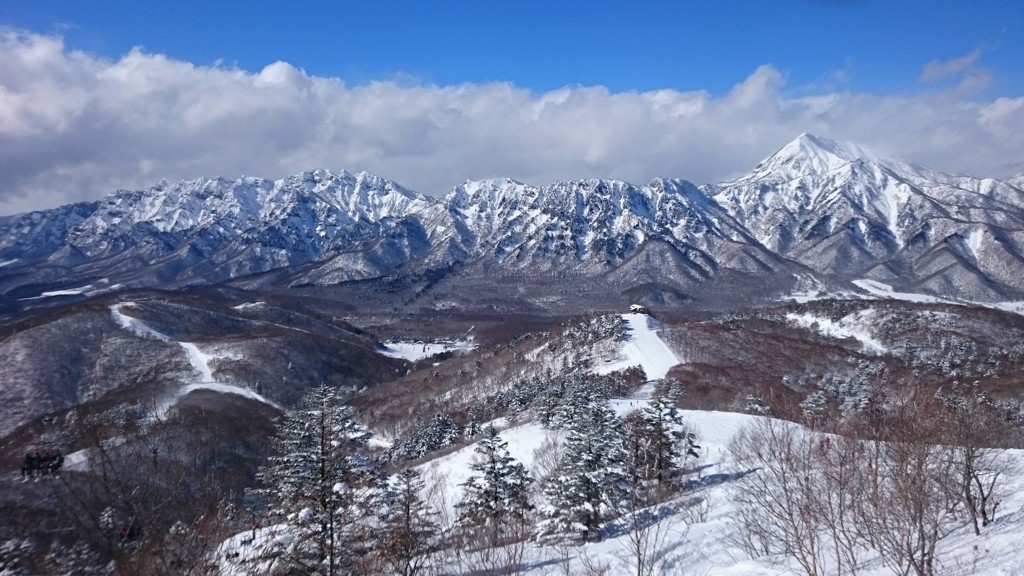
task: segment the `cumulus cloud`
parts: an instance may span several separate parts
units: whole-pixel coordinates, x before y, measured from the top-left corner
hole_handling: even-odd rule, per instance
[[[942,170],[1000,177],[1024,171],[1024,141],[1012,127],[1024,125],[1024,98],[1001,97],[990,102],[967,101],[952,93],[892,96],[830,91],[788,96],[785,74],[770,65],[761,66],[721,96],[699,91],[612,92],[602,87],[574,86],[538,94],[505,82],[439,86],[404,79],[348,85],[340,79],[311,76],[287,62],[276,62],[255,73],[223,66],[200,66],[135,49],[114,61],[67,49],[60,37],[4,30],[0,40],[0,213],[18,212],[100,197],[119,188],[143,188],[162,179],[247,175],[277,178],[313,168],[364,170],[388,177],[425,194],[439,196],[466,179],[507,176],[538,184],[584,177],[613,177],[642,183],[656,176],[684,177],[698,183],[718,181],[740,174],[802,132],[857,142],[882,154],[901,157]]]

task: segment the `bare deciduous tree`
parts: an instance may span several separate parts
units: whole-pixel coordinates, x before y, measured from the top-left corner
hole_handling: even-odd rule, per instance
[[[740,433],[731,446],[732,455],[751,474],[732,491],[741,528],[736,538],[745,551],[755,556],[785,555],[794,559],[808,575],[855,573],[871,549],[895,575],[935,576],[941,569],[939,544],[944,536],[973,520],[982,524],[994,514],[1000,476],[1005,472],[1002,461],[980,436],[980,429],[965,423],[959,425],[925,402],[909,402],[895,407],[887,417],[855,419],[833,436],[811,432],[783,421],[762,419]],[[978,422],[977,417],[962,416],[971,423]]]
[[[817,498],[818,480],[811,461],[817,451],[812,438],[793,425],[776,419],[758,418],[752,426],[741,431],[733,440],[730,449],[735,460],[742,468],[752,473],[730,493],[737,505],[738,519],[741,529],[738,543],[750,554],[756,556],[783,555],[793,557],[809,576],[824,573],[823,546],[820,536],[820,506]]]
[[[123,406],[85,419],[75,431],[88,464],[79,470],[65,470],[54,485],[55,495],[75,529],[76,541],[61,547],[67,552],[50,554],[54,562],[71,571],[89,571],[89,563],[103,562],[118,573],[138,575],[206,574],[212,571],[208,556],[220,538],[227,534],[227,522],[223,513],[223,485],[214,471],[202,462],[202,454],[210,451],[209,440],[199,431],[183,422],[152,419],[142,407]]]
[[[1009,471],[1009,463],[999,446],[1008,431],[1007,427],[996,411],[995,407],[986,402],[984,397],[972,394],[959,397],[950,407],[952,417],[944,431],[946,443],[953,447],[952,455],[957,472],[964,505],[976,534],[980,536],[982,528],[988,526],[994,519],[1002,496],[1000,492],[1001,480]]]

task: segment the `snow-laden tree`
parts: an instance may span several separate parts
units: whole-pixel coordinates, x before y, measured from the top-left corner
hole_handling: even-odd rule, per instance
[[[542,519],[537,526],[537,536],[542,539],[559,534],[576,535],[587,541],[600,540],[600,527],[603,522],[613,516],[616,510],[621,510],[629,499],[629,485],[625,468],[626,459],[621,431],[621,422],[605,402],[596,402],[589,405],[579,419],[572,423],[566,434],[563,456],[558,468],[551,476],[543,490],[546,503],[540,510]]]
[[[822,390],[816,390],[807,396],[799,405],[806,419],[813,422],[825,415],[828,407],[828,399]]]
[[[699,456],[699,447],[696,443],[696,437],[683,426],[683,418],[672,399],[660,396],[652,399],[646,407],[629,415],[624,423],[627,455],[630,463],[642,479],[654,481],[663,489],[678,479],[681,475],[686,458],[695,458]]]
[[[424,422],[419,416],[411,433],[393,447],[390,451],[392,458],[412,460],[435,451],[459,441],[463,435],[462,430],[452,418],[445,414],[435,413],[428,422]]]
[[[437,513],[423,498],[425,483],[416,469],[408,468],[390,478],[378,498],[375,506],[379,521],[375,531],[374,541],[380,558],[398,574],[408,576],[422,573],[429,568],[430,555],[439,549],[440,535],[436,519]]]
[[[506,535],[517,535],[517,529],[524,526],[532,509],[529,499],[530,486],[533,481],[523,464],[511,456],[504,441],[494,427],[487,427],[484,438],[478,442],[475,448],[475,458],[471,465],[473,473],[461,486],[463,490],[462,500],[455,505],[458,511],[458,525],[463,534],[473,536],[484,544],[492,546],[500,544]]]
[[[594,402],[608,398],[611,394],[609,389],[608,378],[576,372],[563,376],[557,387],[551,388],[551,393],[553,406],[546,407],[544,411],[552,413],[548,422],[541,422],[556,428],[568,428],[585,416]]]
[[[299,407],[282,418],[273,442],[273,454],[256,475],[263,486],[253,492],[270,504],[272,518],[289,526],[289,538],[277,539],[285,548],[281,553],[290,570],[307,574],[330,575],[353,573],[364,538],[358,520],[364,517],[365,489],[372,475],[358,451],[370,436],[357,426],[336,390],[321,385],[304,397]]]
[[[643,423],[646,443],[642,461],[633,464],[642,464],[646,478],[655,480],[660,484],[666,484],[681,474],[686,458],[698,458],[700,446],[696,445],[696,438],[693,433],[685,429],[682,417],[673,401],[669,397],[654,397],[641,412],[641,419]]]

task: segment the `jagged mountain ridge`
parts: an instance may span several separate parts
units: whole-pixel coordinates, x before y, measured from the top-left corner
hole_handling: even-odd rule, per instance
[[[757,167],[750,175],[724,184],[704,187],[704,191],[720,202],[757,240],[781,256],[828,274],[861,274],[883,279],[909,281],[928,291],[988,299],[1012,296],[1022,288],[1020,271],[1024,224],[1024,192],[1012,184],[995,180],[946,175],[904,162],[879,158],[852,145],[839,144],[804,134]]]
[[[54,217],[51,210],[0,219],[0,251],[12,267],[29,266],[28,281],[41,282],[107,277],[109,281],[138,286],[154,285],[153,280],[172,285],[213,282],[321,259],[329,252],[346,250],[384,234],[397,221],[431,204],[430,200],[385,179],[369,174],[316,170],[277,181],[243,177],[233,181],[221,178],[192,180],[171,184],[164,182],[143,191],[119,191],[93,205],[76,205],[73,219]],[[27,262],[18,240],[23,236],[36,237],[48,230],[56,230],[46,252],[39,250]]]
[[[732,266],[734,258],[714,258],[720,245],[730,243],[749,245],[750,239],[717,204],[705,196],[692,184],[683,180],[657,179],[642,187],[620,181],[592,179],[559,183],[544,187],[533,187],[512,180],[463,183],[441,201],[449,226],[441,243],[459,247],[452,252],[464,254],[466,260],[486,272],[522,268],[552,274],[568,269],[590,276],[606,273],[617,268],[634,256],[650,241],[665,242],[690,255],[696,267],[700,259],[715,259],[716,263],[701,269],[702,275],[711,276],[718,265]]]
[[[860,147],[803,134],[736,181],[698,187],[682,179],[656,179],[641,187],[617,180],[579,180],[538,187],[511,180],[468,181],[436,200],[412,192],[389,180],[364,173],[313,171],[276,181],[253,178],[196,180],[161,184],[144,191],[120,191],[99,202],[78,204],[48,211],[0,218],[0,291],[20,298],[44,287],[97,281],[126,286],[175,286],[214,283],[272,271],[287,285],[323,285],[432,271],[484,279],[510,275],[548,281],[580,277],[602,279],[622,292],[632,288],[628,283],[666,283],[684,291],[715,280],[724,270],[750,277],[812,271],[829,278],[870,277],[964,298],[1003,299],[1024,294],[1024,195],[1017,182],[947,175],[905,162],[880,158]]]

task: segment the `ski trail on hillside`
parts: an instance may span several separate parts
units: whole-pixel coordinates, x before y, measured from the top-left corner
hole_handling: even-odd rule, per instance
[[[649,381],[664,378],[672,367],[681,363],[681,359],[659,338],[660,323],[655,319],[645,314],[621,314],[626,324],[626,336],[616,361],[594,368],[596,374],[606,374],[636,366],[643,368]]]
[[[209,361],[219,358],[235,358],[228,354],[214,355],[202,352],[195,343],[178,341],[154,329],[138,319],[124,314],[121,308],[134,306],[134,302],[124,302],[110,306],[112,317],[118,325],[138,336],[178,344],[182,349],[194,372],[199,374],[199,381],[187,382],[169,399],[158,405],[154,412],[157,417],[162,417],[183,398],[193,391],[200,390],[209,390],[220,393],[238,395],[267,404],[279,410],[283,410],[281,406],[253,390],[232,384],[216,381]]]
[[[923,294],[898,292],[890,285],[872,280],[862,279],[851,282],[856,286],[864,290],[874,297],[882,299],[907,301],[909,302],[946,304],[958,306],[972,306],[1004,311],[1024,316],[1024,301],[983,302],[968,300],[955,300]]]
[[[112,317],[118,325],[139,337],[156,339],[162,341],[169,342],[173,340],[170,337],[150,327],[140,320],[136,318],[126,315],[122,312],[122,308],[131,308],[137,305],[133,302],[123,302],[110,306]]]

